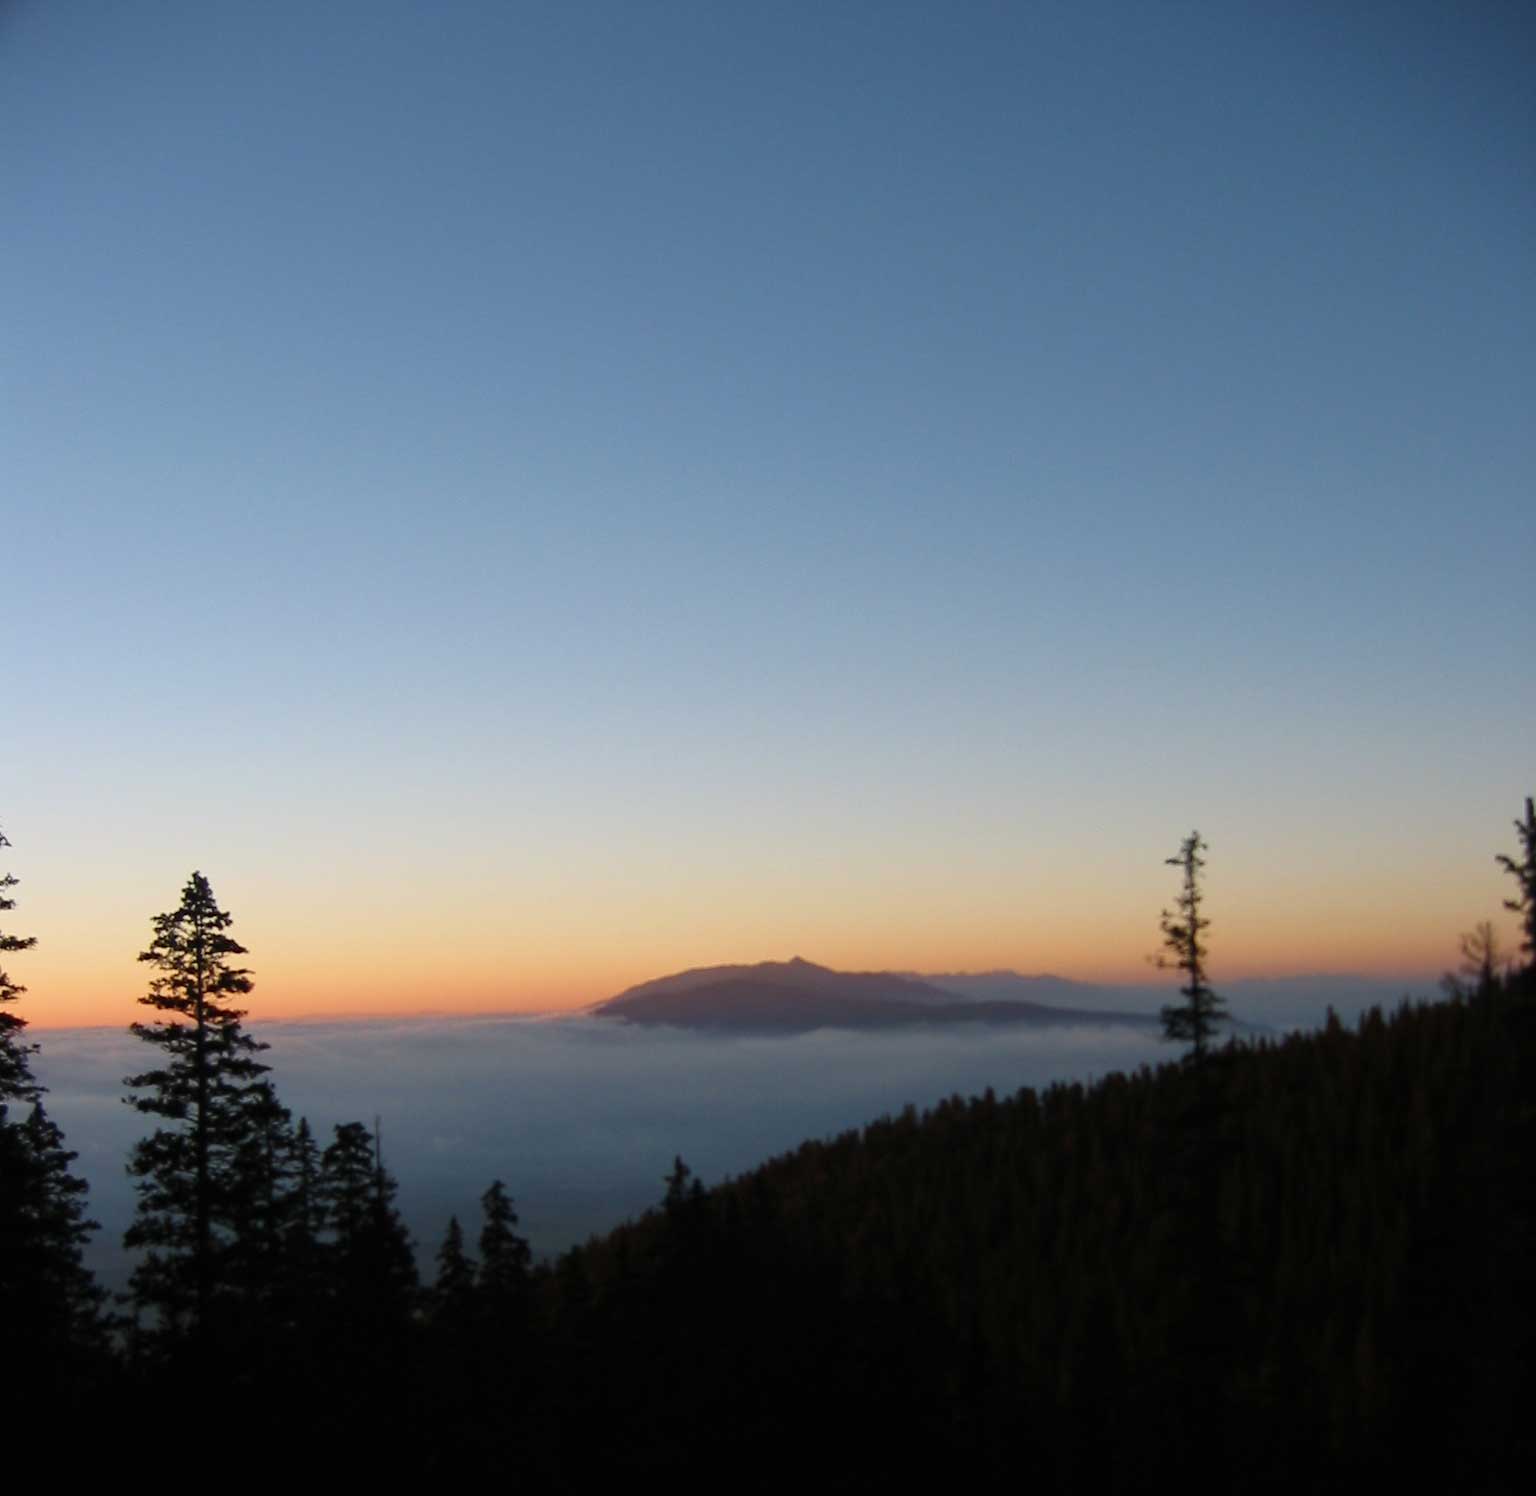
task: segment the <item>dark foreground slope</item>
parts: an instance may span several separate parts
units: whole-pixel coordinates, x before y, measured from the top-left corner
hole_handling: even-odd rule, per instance
[[[539,1422],[551,1472],[579,1467],[601,1479],[654,1471],[688,1484],[713,1475],[750,1490],[809,1481],[817,1489],[873,1489],[897,1475],[983,1474],[1047,1490],[1143,1490],[1165,1477],[1184,1490],[1323,1490],[1391,1476],[1408,1489],[1513,1490],[1531,1470],[1526,1376],[1532,1360],[1532,1008],[1530,980],[1465,1003],[1410,1007],[1286,1042],[1226,1052],[1199,1070],[1173,1065],[1080,1087],[950,1102],[800,1150],[709,1192],[675,1189],[665,1210],[566,1257],[543,1287],[549,1400]]]

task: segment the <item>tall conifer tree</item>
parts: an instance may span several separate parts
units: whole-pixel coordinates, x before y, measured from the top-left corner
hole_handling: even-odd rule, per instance
[[[1203,894],[1199,880],[1206,861],[1200,854],[1209,849],[1196,830],[1185,839],[1177,856],[1165,860],[1168,865],[1183,869],[1183,882],[1173,910],[1164,910],[1161,919],[1165,950],[1158,960],[1158,966],[1180,969],[1185,975],[1181,1004],[1162,1007],[1161,1016],[1165,1038],[1192,1043],[1190,1058],[1202,1061],[1216,1033],[1217,1025],[1225,1021],[1224,1000],[1213,991],[1206,980],[1205,959],[1208,952],[1202,938],[1211,921],[1201,913]]]
[[[233,917],[218,907],[207,879],[196,871],[185,885],[179,907],[153,920],[154,940],[139,958],[157,971],[141,1003],[167,1016],[156,1022],[131,1024],[130,1032],[165,1052],[163,1066],[126,1078],[128,1087],[147,1093],[127,1098],[130,1105],[169,1123],[135,1146],[128,1169],[138,1180],[139,1204],[124,1243],[149,1250],[131,1278],[138,1304],[158,1310],[164,1327],[205,1326],[227,1264],[236,1219],[244,1210],[238,1164],[261,1110],[266,1066],[255,1057],[267,1047],[243,1031],[244,1012],[228,1001],[253,989],[249,971],[230,963],[246,949],[226,933]]]

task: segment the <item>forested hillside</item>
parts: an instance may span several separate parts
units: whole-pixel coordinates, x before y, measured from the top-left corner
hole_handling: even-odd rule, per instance
[[[812,1436],[839,1451],[833,1486],[930,1466],[1018,1476],[1041,1490],[1144,1490],[1155,1474],[1211,1489],[1319,1489],[1371,1472],[1441,1478],[1451,1490],[1504,1490],[1532,1463],[1527,1418],[1533,1300],[1532,1085],[1536,1016],[1530,974],[1458,1001],[1408,1007],[1343,1027],[1081,1086],[950,1102],[815,1144],[707,1193],[675,1186],[662,1213],[568,1256],[544,1288],[553,1350],[566,1366],[552,1412],[570,1442],[555,1460],[683,1472],[750,1454],[751,1482],[791,1479]]]

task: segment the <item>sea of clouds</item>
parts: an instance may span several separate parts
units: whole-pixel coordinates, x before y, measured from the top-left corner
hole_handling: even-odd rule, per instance
[[[922,1109],[947,1097],[1093,1077],[1171,1058],[1154,1036],[1125,1029],[993,1029],[978,1025],[900,1033],[818,1032],[788,1037],[731,1037],[635,1027],[584,1017],[378,1020],[256,1024],[280,1098],[326,1142],[337,1122],[380,1119],[386,1164],[399,1181],[399,1203],[427,1267],[452,1213],[473,1237],[479,1224],[478,1198],[495,1177],[505,1181],[537,1254],[551,1254],[657,1204],[674,1157],[681,1156],[707,1184],[741,1172],[810,1138],[834,1135],[912,1103]],[[128,1271],[120,1239],[134,1208],[133,1184],[124,1167],[131,1145],[158,1121],[125,1105],[124,1076],[156,1063],[157,1054],[122,1030],[31,1031],[43,1044],[33,1068],[50,1089],[45,1103],[79,1157],[75,1169],[91,1183],[90,1214],[102,1224],[91,1251],[91,1266],[115,1287]]]
[[[386,1165],[400,1182],[399,1203],[428,1271],[450,1215],[457,1214],[472,1241],[479,1228],[479,1197],[494,1178],[505,1182],[537,1254],[549,1255],[657,1204],[674,1157],[681,1156],[707,1184],[741,1172],[808,1139],[835,1135],[911,1104],[923,1109],[953,1095],[1000,1094],[1169,1061],[1178,1052],[1151,1032],[1111,1027],[1028,1028],[967,1025],[881,1032],[822,1031],[785,1037],[734,1036],[634,1027],[585,1015],[414,1019],[255,1023],[280,1097],[296,1116],[307,1116],[322,1145],[340,1121],[381,1122]],[[90,1183],[90,1214],[101,1223],[89,1259],[104,1281],[119,1286],[129,1267],[120,1240],[134,1209],[133,1183],[125,1169],[129,1148],[157,1122],[125,1104],[124,1076],[157,1064],[160,1055],[122,1029],[39,1030],[35,1072],[50,1089],[45,1103],[79,1157],[76,1168]]]

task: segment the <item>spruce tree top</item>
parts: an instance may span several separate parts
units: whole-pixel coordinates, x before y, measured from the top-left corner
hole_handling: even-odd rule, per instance
[[[248,993],[253,986],[248,969],[225,966],[226,957],[246,954],[246,948],[223,933],[233,923],[232,916],[218,907],[207,878],[195,871],[183,889],[181,903],[175,910],[153,917],[154,938],[148,950],[140,953],[137,960],[157,964],[163,973],[152,981],[149,995],[140,1000],[147,1005],[196,1017],[200,1004],[207,1021],[238,1020],[245,1012],[214,1004],[217,996]]]
[[[216,904],[208,879],[195,871],[184,887],[178,908],[153,918],[154,939],[138,959],[159,969],[140,1003],[172,1016],[159,1023],[132,1023],[129,1030],[142,1040],[162,1046],[174,1057],[169,1068],[127,1078],[128,1086],[154,1088],[157,1094],[131,1100],[137,1109],[173,1118],[186,1117],[194,1088],[200,1083],[205,1103],[214,1099],[209,1088],[223,1099],[243,1090],[269,1068],[254,1057],[269,1046],[250,1037],[240,1025],[245,1012],[223,1000],[253,990],[249,970],[229,965],[229,958],[246,954],[246,948],[224,933],[234,920]]]

